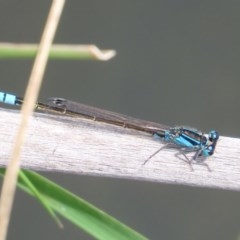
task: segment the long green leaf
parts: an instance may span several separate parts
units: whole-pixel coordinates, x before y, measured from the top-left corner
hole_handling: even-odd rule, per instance
[[[106,240],[141,240],[148,239],[143,236],[102,211],[87,202],[40,175],[34,172],[23,170],[24,174],[31,182],[35,187],[41,195],[41,197],[54,211],[67,219],[93,236],[97,239]],[[32,195],[34,194],[23,179],[19,179],[18,185],[22,189]],[[0,174],[4,175],[4,170],[0,168]]]
[[[21,170],[19,173],[19,177],[21,180],[21,181],[25,183],[25,184],[31,192],[40,202],[44,207],[46,210],[53,218],[58,224],[60,228],[61,227],[62,228],[63,226],[60,220],[57,216],[55,212],[54,211],[51,206],[50,206],[48,201],[45,201],[45,199],[35,186],[32,183],[25,174],[24,171]]]

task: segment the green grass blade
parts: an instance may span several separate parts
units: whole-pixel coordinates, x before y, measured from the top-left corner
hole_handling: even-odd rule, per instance
[[[140,240],[148,239],[143,236],[97,208],[80,198],[40,175],[34,172],[23,170],[24,174],[41,195],[41,197],[53,210],[96,238],[96,239],[107,240],[112,240],[116,239],[119,240]],[[32,195],[35,195],[31,188],[28,187],[23,179],[19,179],[19,183],[18,184],[20,188]],[[0,169],[0,174],[4,175],[4,170]]]
[[[48,212],[61,228],[63,227],[63,225],[60,220],[57,216],[53,209],[51,207],[48,203],[48,201],[45,201],[44,197],[42,197],[42,195],[32,183],[25,174],[24,171],[20,170],[19,175],[19,179],[20,177],[21,181],[25,183],[25,184],[31,192],[40,202],[43,205],[47,212]]]

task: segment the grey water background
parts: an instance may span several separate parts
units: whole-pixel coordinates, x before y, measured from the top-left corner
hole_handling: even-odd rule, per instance
[[[40,101],[52,96],[59,96],[106,109],[140,118],[170,125],[182,124],[196,127],[205,131],[216,129],[221,135],[237,137],[240,135],[239,123],[240,117],[239,109],[240,69],[240,1],[185,1],[181,0],[165,1],[67,1],[54,43],[95,44],[103,49],[116,49],[118,54],[114,59],[108,62],[86,61],[49,61],[40,96]],[[205,189],[155,183],[65,174],[47,173],[46,176],[72,191],[151,239],[219,239],[240,239],[240,193],[236,192],[211,189]],[[21,191],[17,191],[10,227],[8,239],[93,239],[63,219],[65,230],[60,230],[39,203]],[[7,0],[0,2],[0,42],[38,42],[43,28],[51,1]],[[32,65],[33,60],[0,60],[1,90],[23,95]]]

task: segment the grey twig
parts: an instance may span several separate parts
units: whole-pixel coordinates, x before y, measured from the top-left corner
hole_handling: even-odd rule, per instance
[[[88,175],[107,176],[140,180],[145,181],[150,181],[216,188],[240,190],[240,160],[239,153],[240,139],[225,137],[220,137],[214,155],[206,160],[211,172],[204,166],[194,164],[192,172],[187,163],[176,156],[177,150],[173,148],[164,148],[148,162],[144,165],[145,160],[154,152],[163,146],[163,143],[153,139],[150,135],[119,127],[84,119],[49,114],[35,113],[30,122],[27,139],[22,154],[22,167],[28,169],[46,171],[56,171]],[[1,151],[0,158],[0,165],[5,166],[9,158],[17,127],[19,123],[20,115],[19,111],[6,110],[1,109],[0,113],[1,115],[0,122],[1,136],[0,147]]]

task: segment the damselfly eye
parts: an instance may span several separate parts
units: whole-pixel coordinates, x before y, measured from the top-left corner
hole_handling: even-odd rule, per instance
[[[213,142],[213,141],[217,141],[219,137],[219,136],[218,132],[214,131],[211,131],[209,134],[209,140]]]

